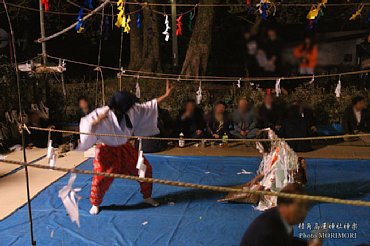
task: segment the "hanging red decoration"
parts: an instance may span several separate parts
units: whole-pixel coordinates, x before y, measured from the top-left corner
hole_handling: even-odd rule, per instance
[[[44,7],[44,10],[45,12],[49,10],[49,0],[42,0],[42,2],[41,2]]]
[[[177,27],[176,32],[176,36],[181,36],[182,34],[182,25],[183,25],[181,21],[182,21],[182,15],[180,15],[176,20],[176,25]]]

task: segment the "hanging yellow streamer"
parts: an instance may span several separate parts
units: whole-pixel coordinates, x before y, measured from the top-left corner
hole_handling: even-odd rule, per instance
[[[123,18],[125,19],[125,22],[123,22],[124,31],[125,33],[129,33],[130,31],[130,26],[129,24],[131,20],[130,15],[128,15],[127,18]]]
[[[362,11],[364,7],[364,4],[360,4],[356,12],[353,14],[352,15],[349,20],[355,20],[360,16],[361,16]]]
[[[309,12],[308,13],[306,18],[309,20],[315,20],[317,17],[320,10],[319,6],[315,7],[317,6],[313,5],[312,6]]]
[[[124,32],[129,33],[130,31],[130,26],[129,24],[131,21],[130,15],[129,14],[126,18],[125,11],[125,4],[124,0],[119,0],[117,3],[117,8],[119,11],[118,15],[117,16],[117,20],[115,24],[116,26],[120,28],[124,28]]]
[[[318,16],[323,6],[325,8],[328,1],[329,0],[322,0],[321,2],[316,5],[312,5],[312,6],[306,17],[309,20],[315,20]]]

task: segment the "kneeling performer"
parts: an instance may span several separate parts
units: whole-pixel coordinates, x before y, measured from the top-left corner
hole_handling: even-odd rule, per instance
[[[170,95],[172,88],[167,80],[166,90],[165,94],[157,98],[142,104],[138,103],[138,99],[133,95],[124,91],[115,93],[110,100],[108,105],[97,109],[81,119],[80,124],[80,132],[86,133],[109,134],[131,136],[135,135],[142,136],[150,136],[158,134],[159,130],[157,126],[158,116],[158,104]],[[81,142],[78,147],[78,150],[84,151],[96,144],[94,164],[94,172],[100,172],[115,173],[138,176],[138,169],[135,168],[139,157],[138,152],[126,138],[110,136],[100,136],[81,134],[80,137]],[[94,215],[99,213],[99,208],[105,194],[113,180],[113,178],[95,175],[92,180],[90,199],[92,206],[89,213]],[[152,183],[139,182],[145,203],[158,207],[159,203],[151,198],[152,192]],[[152,178],[152,167],[145,158],[144,165],[146,166],[145,177]]]

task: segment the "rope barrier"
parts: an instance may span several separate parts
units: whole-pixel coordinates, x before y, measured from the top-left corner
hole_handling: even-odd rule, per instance
[[[176,3],[175,6],[180,7],[191,7],[197,5],[200,7],[248,7],[245,3],[235,4],[226,4],[228,3],[222,4],[224,3],[218,4],[194,4],[180,3]],[[170,3],[156,3],[142,2],[144,3],[136,2],[132,2],[128,1],[124,4],[131,5],[154,6],[170,6],[174,5]],[[295,7],[310,7],[316,3],[275,3],[276,6]],[[335,7],[346,6],[357,6],[361,3],[327,3],[324,5],[329,6]],[[362,3],[365,5],[370,5],[370,3]],[[112,1],[112,3],[116,3],[116,1]]]
[[[166,180],[154,178],[141,178],[137,176],[133,176],[121,174],[101,172],[92,172],[94,171],[75,169],[76,168],[71,169],[59,167],[53,167],[39,164],[35,163],[27,163],[10,160],[0,160],[0,162],[10,164],[32,167],[41,169],[45,169],[63,172],[81,174],[102,176],[112,178],[116,178],[139,181],[142,182],[156,183],[166,185],[188,188],[206,190],[220,192],[232,192],[247,193],[251,194],[273,196],[296,199],[319,202],[333,203],[346,205],[361,206],[370,207],[370,201],[352,200],[347,200],[323,196],[304,195],[296,194],[291,194],[278,192],[251,190],[233,188],[218,186],[214,186],[197,184],[191,183]]]
[[[124,73],[121,74],[121,76],[130,77],[137,77],[137,75],[141,73],[140,78],[155,79],[160,80],[164,80],[171,79],[169,80],[196,81],[221,82],[235,82],[239,80],[244,82],[263,81],[273,81],[277,79],[285,80],[308,79],[312,79],[312,75],[302,76],[297,76],[283,77],[285,76],[277,77],[249,77],[245,78],[237,77],[232,77],[210,76],[188,76],[176,74],[157,73],[140,71],[136,70],[124,70]],[[340,76],[353,75],[366,73],[370,73],[370,69],[366,70],[362,70],[337,73],[329,74],[315,75],[315,79],[320,78]],[[87,66],[93,67],[97,67],[99,65],[68,59],[54,56],[50,55],[46,55],[50,58],[55,59],[61,59],[71,63]],[[116,67],[104,66],[99,66],[100,68],[110,70],[117,71],[121,71],[121,68]],[[169,77],[158,77],[146,75],[141,75],[143,74],[149,74],[163,76],[171,76]],[[136,73],[136,74],[126,74],[127,72]]]
[[[65,130],[61,130],[48,128],[44,128],[28,126],[22,126],[26,129],[30,129],[42,131],[64,133],[77,134],[97,136],[102,136],[117,137],[131,139],[141,139],[152,140],[173,141],[177,141],[181,138],[154,137],[142,136],[133,136],[114,134],[108,134],[90,133],[77,131]],[[296,141],[319,140],[340,139],[347,138],[366,137],[370,137],[370,133],[365,133],[361,134],[342,135],[332,136],[322,136],[303,138],[287,138],[265,139],[228,139],[229,142],[262,142],[285,141]],[[222,139],[218,139],[196,138],[182,138],[182,140],[189,141],[206,141],[211,142],[218,141],[222,141]]]

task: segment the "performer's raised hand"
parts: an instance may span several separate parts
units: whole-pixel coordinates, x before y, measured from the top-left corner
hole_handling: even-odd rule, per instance
[[[171,83],[170,83],[168,79],[166,81],[166,91],[165,95],[168,96],[171,94],[173,88]]]
[[[158,104],[165,100],[171,93],[173,88],[170,82],[168,81],[170,80],[166,80],[166,90],[165,94],[164,94],[161,96],[157,98],[157,102]]]

